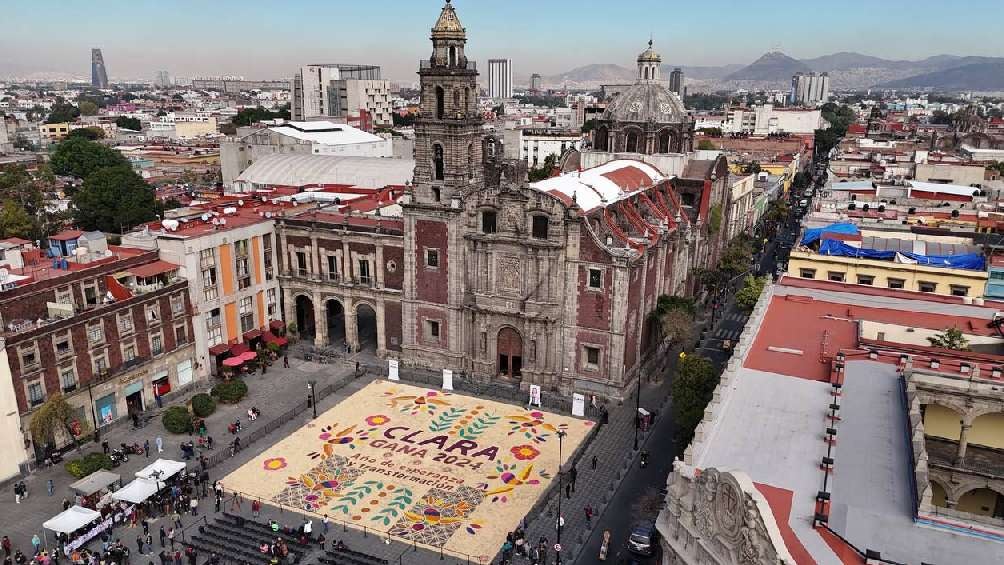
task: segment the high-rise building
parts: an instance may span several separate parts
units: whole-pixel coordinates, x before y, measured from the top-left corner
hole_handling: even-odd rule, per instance
[[[171,77],[167,71],[158,71],[156,77],[155,83],[157,87],[166,88],[172,86]]]
[[[103,89],[108,87],[108,78],[102,53],[99,48],[93,48],[91,51],[91,85]]]
[[[670,81],[669,90],[680,96],[684,96],[684,74],[681,68],[675,68],[670,75]]]
[[[531,77],[530,87],[531,91],[537,92],[541,90],[542,82],[542,78],[540,74],[534,73]]]
[[[825,103],[829,100],[829,89],[830,79],[828,73],[818,74],[814,72],[809,74],[797,73],[792,78],[790,97],[790,103],[798,105],[813,105]]]
[[[297,70],[293,80],[293,94],[291,104],[291,117],[295,121],[346,117],[357,114],[361,109],[373,114],[375,125],[387,125],[391,124],[390,105],[390,82],[381,79],[381,70],[379,66],[338,64],[315,64],[304,66]]]
[[[511,59],[491,59],[489,62],[489,71],[488,75],[489,83],[488,91],[491,98],[498,99],[512,98],[513,94],[512,69],[512,63]]]

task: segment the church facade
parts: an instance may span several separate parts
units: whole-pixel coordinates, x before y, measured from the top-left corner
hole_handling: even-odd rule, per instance
[[[319,345],[346,344],[353,349],[372,347],[378,356],[399,359],[402,365],[436,369],[449,368],[472,379],[501,380],[522,386],[538,384],[547,390],[623,397],[643,373],[661,369],[658,329],[648,316],[660,295],[687,295],[695,292],[694,272],[714,264],[723,248],[728,218],[728,167],[724,158],[702,162],[689,157],[693,128],[680,100],[658,83],[658,55],[650,47],[639,59],[639,78],[622,113],[616,100],[604,121],[612,142],[638,151],[596,151],[566,156],[565,163],[588,159],[599,165],[565,172],[535,184],[527,183],[525,163],[504,160],[501,141],[485,131],[477,109],[477,70],[465,54],[467,35],[451,3],[447,2],[432,32],[433,55],[420,63],[421,113],[417,121],[414,183],[406,187],[386,187],[375,196],[377,206],[336,206],[278,220],[285,316]],[[671,175],[644,159],[662,149],[679,164]],[[654,100],[638,110],[632,100]]]

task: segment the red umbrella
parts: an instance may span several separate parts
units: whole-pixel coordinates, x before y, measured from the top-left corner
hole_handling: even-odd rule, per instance
[[[239,356],[237,357],[233,357],[226,359],[222,362],[223,366],[230,367],[239,367],[244,363],[244,359]]]

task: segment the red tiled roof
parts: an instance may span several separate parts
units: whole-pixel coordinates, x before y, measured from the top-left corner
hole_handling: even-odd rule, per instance
[[[169,272],[179,270],[179,266],[162,260],[158,260],[153,262],[129,268],[127,272],[137,277],[150,277]]]
[[[615,170],[607,172],[602,175],[616,184],[625,192],[632,192],[652,186],[655,182],[651,177],[639,168],[632,166],[626,166]]]
[[[789,553],[797,565],[816,565],[816,561],[811,556],[790,526],[789,522],[793,495],[792,491],[760,483],[754,483],[755,488],[764,496],[773,514],[782,538]]]
[[[56,234],[49,237],[50,240],[65,241],[78,239],[84,232],[77,230],[65,230],[61,232]]]

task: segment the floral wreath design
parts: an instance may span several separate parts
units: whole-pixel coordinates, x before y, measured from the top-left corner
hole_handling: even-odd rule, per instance
[[[534,459],[540,455],[540,451],[532,445],[526,444],[511,447],[510,451],[517,460],[524,461],[529,461]]]
[[[270,458],[263,461],[263,466],[264,470],[269,471],[277,471],[283,469],[287,467],[287,460],[283,457],[273,457],[275,458]]]

